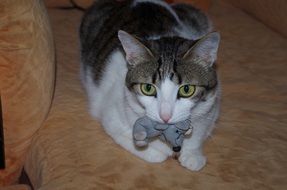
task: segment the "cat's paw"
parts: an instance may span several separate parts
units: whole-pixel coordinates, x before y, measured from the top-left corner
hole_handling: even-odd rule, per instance
[[[148,147],[148,149],[144,151],[144,152],[140,157],[146,161],[148,162],[155,163],[159,163],[165,161],[168,157],[168,155],[163,152],[162,152],[151,147]]]
[[[206,157],[201,154],[198,154],[186,153],[181,155],[180,154],[179,161],[182,166],[190,170],[194,171],[198,171],[200,170],[205,166],[206,162]]]
[[[156,163],[162,162],[166,160],[169,156],[171,156],[173,152],[169,146],[159,140],[155,140],[155,141],[150,142],[147,147],[143,152],[142,150],[142,155],[141,157],[145,160],[149,162]]]
[[[146,131],[141,131],[134,134],[134,141],[135,145],[139,147],[143,147],[148,145],[148,143],[147,138],[146,140],[147,135]]]
[[[163,161],[167,159],[168,155],[168,154],[158,147],[154,146],[154,143],[151,143],[144,148],[140,148],[135,145],[133,139],[134,138],[129,138],[133,135],[131,135],[131,131],[127,131],[130,133],[127,135],[119,135],[114,138],[115,141],[127,150],[140,158],[148,162],[155,163],[163,162]],[[142,141],[141,140],[140,145],[144,145],[146,142],[147,141]]]
[[[144,141],[137,140],[136,142],[135,140],[135,145],[138,147],[144,147],[148,145],[148,143],[147,142],[143,140]]]

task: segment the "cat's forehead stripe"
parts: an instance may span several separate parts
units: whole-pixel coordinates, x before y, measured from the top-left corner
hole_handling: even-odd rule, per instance
[[[170,79],[172,82],[174,75],[173,71],[170,75]]]

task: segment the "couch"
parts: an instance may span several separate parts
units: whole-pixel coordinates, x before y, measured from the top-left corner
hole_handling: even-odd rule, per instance
[[[162,163],[156,164],[147,163],[132,155],[116,144],[104,131],[100,124],[89,115],[86,96],[79,80],[79,52],[78,29],[82,15],[81,11],[70,9],[58,9],[59,6],[70,6],[66,2],[55,5],[50,0],[47,16],[42,2],[30,0],[39,12],[24,12],[45,20],[44,24],[35,27],[43,28],[38,35],[32,31],[34,25],[29,25],[30,35],[25,35],[25,30],[16,33],[21,40],[27,39],[28,48],[34,47],[34,62],[29,62],[27,70],[19,70],[14,64],[23,62],[26,46],[17,46],[16,51],[14,44],[18,42],[14,35],[4,42],[2,34],[6,31],[0,23],[0,84],[4,115],[5,143],[8,158],[15,158],[7,161],[7,169],[0,172],[0,180],[3,189],[30,189],[27,185],[8,186],[16,183],[23,165],[34,189],[46,190],[69,189],[126,189],[190,189],[199,190],[207,189],[220,190],[225,189],[240,190],[244,189],[277,190],[287,189],[287,108],[287,76],[287,60],[286,19],[287,3],[283,0],[274,1],[266,0],[212,0],[209,6],[205,7],[216,28],[221,34],[222,38],[219,51],[217,66],[223,89],[221,115],[214,133],[205,143],[204,151],[208,159],[206,167],[198,172],[192,172],[180,166],[179,162],[171,158]],[[55,52],[47,21],[49,15],[56,47]],[[10,70],[19,71],[19,78],[12,80],[14,73],[10,74]],[[54,51],[57,56],[55,71]],[[17,12],[21,10],[19,6],[12,11]],[[18,111],[22,117],[16,118]],[[25,117],[27,113],[32,114],[27,118]],[[34,39],[32,44],[28,39]],[[19,68],[25,68],[20,64]]]

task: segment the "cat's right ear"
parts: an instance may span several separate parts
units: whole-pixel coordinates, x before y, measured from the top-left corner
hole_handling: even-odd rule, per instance
[[[138,40],[134,37],[125,31],[119,30],[118,33],[118,37],[126,54],[126,59],[129,64],[129,65],[134,66],[144,61],[152,59],[153,56],[150,50]]]
[[[220,40],[220,34],[217,32],[213,32],[211,33],[210,33],[205,36],[197,41],[193,47],[189,49],[185,55],[184,54],[183,59],[192,60],[195,58],[193,57],[199,58],[200,61],[197,63],[204,64],[204,66],[212,66],[216,60],[217,56],[217,53]]]

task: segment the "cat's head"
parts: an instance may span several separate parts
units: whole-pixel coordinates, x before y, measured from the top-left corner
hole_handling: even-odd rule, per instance
[[[214,67],[214,62],[216,61],[217,53],[220,37],[217,32],[213,32],[198,40],[194,41],[176,37],[163,38],[156,40],[143,41],[123,31],[119,31],[118,36],[126,55],[126,59],[128,64],[128,71],[126,77],[126,87],[136,96],[138,101],[145,110],[147,116],[159,122],[166,123],[173,123],[184,120],[190,117],[194,109],[199,109],[197,105],[206,100],[210,94],[214,94],[214,90],[217,84],[217,79]]]

